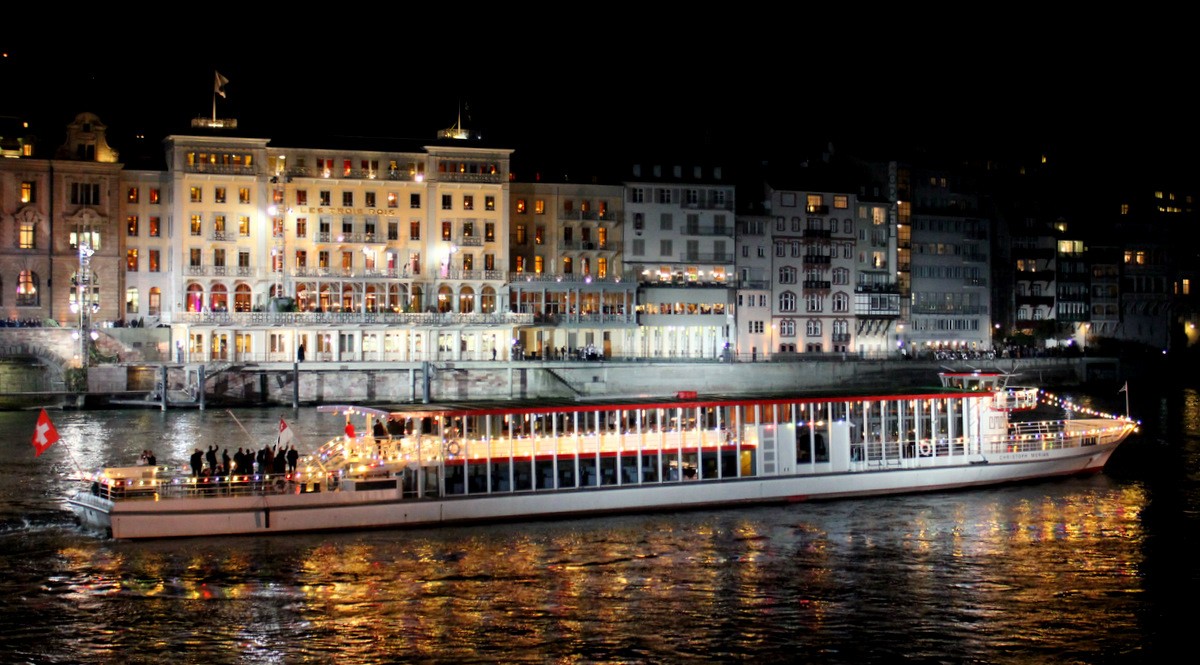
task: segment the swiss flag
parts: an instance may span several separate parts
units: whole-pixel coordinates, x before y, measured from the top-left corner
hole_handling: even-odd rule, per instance
[[[34,434],[32,438],[32,444],[35,450],[35,457],[39,456],[43,453],[60,438],[56,428],[50,420],[45,409],[42,409],[38,418]]]

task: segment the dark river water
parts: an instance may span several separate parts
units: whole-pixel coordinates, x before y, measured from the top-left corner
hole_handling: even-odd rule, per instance
[[[807,662],[816,663],[1172,663],[1191,651],[1200,574],[1200,390],[1158,387],[1162,394],[1131,391],[1133,415],[1144,422],[1143,432],[1123,444],[1102,475],[971,491],[758,508],[466,527],[132,543],[104,540],[77,528],[65,502],[79,472],[107,463],[135,463],[142,449],[153,448],[160,462],[184,466],[193,447],[262,447],[283,415],[297,433],[298,448],[306,452],[340,431],[338,418],[307,409],[49,411],[64,440],[36,459],[30,442],[37,411],[0,412],[0,663],[501,663]],[[1125,395],[1114,395],[1096,407],[1123,412]]]

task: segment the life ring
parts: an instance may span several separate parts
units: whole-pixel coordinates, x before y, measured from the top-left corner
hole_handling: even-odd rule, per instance
[[[451,456],[457,456],[460,452],[461,448],[458,442],[452,442],[447,445],[446,450],[447,454]]]
[[[932,456],[932,446],[930,442],[926,441],[922,441],[919,445],[919,452],[920,456],[925,457]]]

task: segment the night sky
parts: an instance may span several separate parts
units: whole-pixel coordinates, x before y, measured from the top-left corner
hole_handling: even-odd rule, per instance
[[[140,131],[153,139],[184,130],[193,117],[212,115],[215,70],[229,79],[226,98],[217,98],[217,116],[238,118],[241,132],[278,140],[300,136],[309,146],[339,136],[429,139],[463,114],[463,123],[490,143],[517,149],[516,159],[584,162],[616,153],[636,157],[676,153],[719,159],[729,155],[751,160],[812,151],[831,142],[841,150],[881,152],[918,147],[997,151],[1027,159],[1046,152],[1082,168],[1113,171],[1132,157],[1149,157],[1157,167],[1189,167],[1198,138],[1183,89],[1184,47],[1124,43],[1119,49],[1106,41],[1054,43],[1048,35],[1001,31],[928,40],[910,33],[900,45],[886,31],[835,33],[806,45],[795,39],[745,41],[744,24],[733,20],[720,31],[673,40],[648,30],[613,32],[614,25],[563,27],[536,46],[520,46],[520,29],[504,35],[468,31],[421,40],[408,35],[373,40],[314,35],[310,40],[284,30],[279,40],[230,38],[228,44],[198,43],[193,50],[181,36],[162,48],[140,41],[105,37],[111,45],[64,62],[40,42],[6,43],[0,66],[0,115],[34,119],[37,134],[57,138],[76,112],[93,111],[110,127],[110,140],[119,150],[126,138]],[[861,41],[870,46],[832,48]]]

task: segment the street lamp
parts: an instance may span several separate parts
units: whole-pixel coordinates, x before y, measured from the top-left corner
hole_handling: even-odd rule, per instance
[[[81,367],[87,367],[89,363],[89,355],[90,343],[98,338],[98,333],[91,329],[91,315],[100,309],[98,301],[93,302],[92,293],[92,284],[90,266],[90,260],[94,252],[89,243],[82,240],[79,244],[79,268],[76,276],[73,281],[76,288],[76,301],[70,305],[71,312],[79,314],[79,330],[72,336],[79,340],[80,344],[79,358]]]

